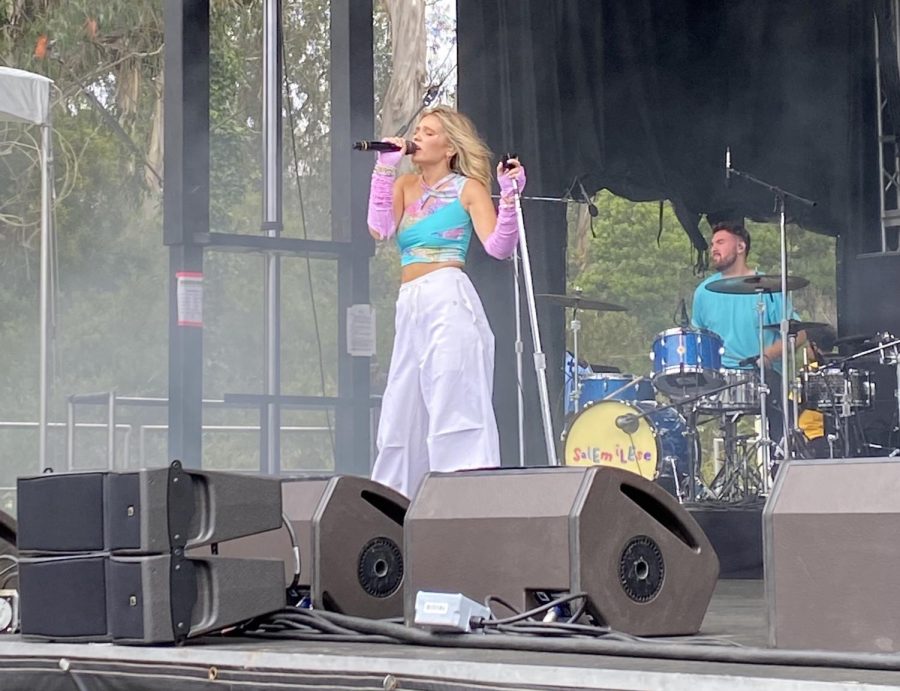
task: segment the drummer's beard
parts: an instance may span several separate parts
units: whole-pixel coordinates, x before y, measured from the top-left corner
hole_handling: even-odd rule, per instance
[[[713,254],[713,262],[717,271],[724,273],[735,265],[738,257],[737,252],[732,252],[726,255],[718,254]]]

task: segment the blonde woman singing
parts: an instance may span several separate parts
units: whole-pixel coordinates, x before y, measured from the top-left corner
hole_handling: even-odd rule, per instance
[[[412,140],[416,146],[411,158],[417,172],[397,177],[396,167],[407,152],[404,139],[385,139],[401,148],[398,152],[380,152],[373,172],[368,209],[369,230],[378,241],[395,237],[401,254],[401,285],[396,307],[394,348],[383,402],[377,440],[378,452],[372,478],[412,498],[425,473],[500,466],[498,433],[492,403],[494,337],[477,293],[463,269],[473,229],[489,255],[501,260],[511,256],[519,239],[512,180],[523,190],[526,172],[515,158],[496,168],[501,193],[498,212],[490,198],[491,176],[490,153],[468,117],[442,105],[425,112],[417,123]]]

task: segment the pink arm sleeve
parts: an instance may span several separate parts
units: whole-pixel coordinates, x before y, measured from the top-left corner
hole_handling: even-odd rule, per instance
[[[485,251],[491,256],[497,259],[506,259],[512,256],[517,244],[519,235],[518,221],[515,206],[515,193],[512,180],[505,173],[498,177],[501,193],[496,225],[484,244]],[[519,171],[518,183],[519,193],[523,190],[526,184],[525,169],[520,166]]]
[[[514,205],[505,204],[501,199],[495,227],[484,244],[485,251],[491,256],[497,259],[506,259],[512,255],[516,247],[518,239],[518,224]]]
[[[396,232],[397,222],[394,215],[393,202],[393,189],[396,176],[396,167],[402,157],[402,152],[381,152],[378,157],[372,174],[367,218],[368,226],[377,233],[382,240],[390,238]]]

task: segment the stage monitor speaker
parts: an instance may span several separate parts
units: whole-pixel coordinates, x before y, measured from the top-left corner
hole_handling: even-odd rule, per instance
[[[75,557],[24,558],[19,562],[21,629],[24,638],[38,640],[101,641],[139,644],[174,643],[278,610],[286,604],[282,562],[275,560],[228,559],[219,557],[186,558],[177,554],[134,557],[95,554]]]
[[[177,461],[165,468],[122,473],[104,472],[85,472],[50,474],[19,478],[17,485],[18,515],[18,549],[23,554],[111,551],[118,553],[144,553],[167,552],[176,547],[197,546],[277,528],[281,523],[281,490],[278,478],[233,473],[186,470]]]
[[[295,532],[300,552],[300,589],[309,592],[313,607],[369,618],[400,617],[403,613],[402,587],[404,576],[403,540],[404,520],[409,502],[404,496],[385,486],[365,478],[341,475],[332,477],[314,476],[282,479],[282,501],[285,513]],[[285,561],[288,579],[293,576],[290,538],[287,529],[283,529],[219,544],[218,554],[248,557],[278,557]]]
[[[588,594],[587,611],[597,623],[635,635],[693,634],[699,630],[715,585],[719,568],[717,557],[705,535],[691,516],[664,489],[632,473],[614,468],[595,466],[477,471],[427,475],[407,513],[405,528],[406,585],[404,602],[407,625],[413,624],[417,591],[458,592],[480,603],[489,595],[499,596],[522,611],[540,605],[539,593],[554,595],[583,592]]]
[[[763,513],[764,563],[770,645],[775,647],[851,651],[900,652],[900,620],[894,607],[900,582],[900,460],[887,458],[852,458],[795,461],[782,465]]]

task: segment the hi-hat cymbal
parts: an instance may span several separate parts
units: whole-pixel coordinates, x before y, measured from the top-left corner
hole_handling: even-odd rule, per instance
[[[599,311],[627,311],[626,307],[611,303],[585,298],[579,295],[539,294],[535,296],[565,307],[569,307],[581,310],[585,309]]]
[[[706,285],[706,289],[714,292],[732,294],[777,293],[781,291],[781,275],[761,275],[742,276],[720,279]],[[787,276],[787,290],[796,290],[809,285],[809,280],[798,276]]]
[[[792,319],[788,321],[788,335],[796,335],[801,331],[807,331],[829,327],[830,325],[826,323],[810,321],[801,321]],[[766,324],[763,328],[769,330],[780,330],[780,323]]]

